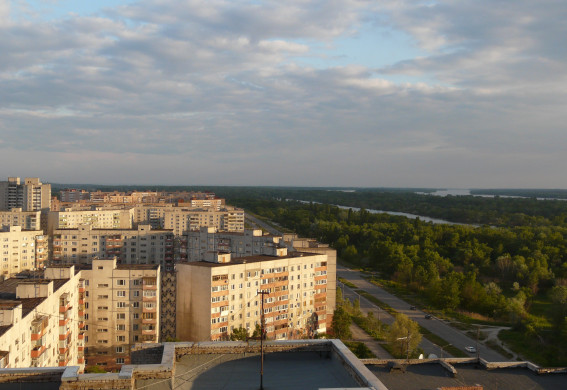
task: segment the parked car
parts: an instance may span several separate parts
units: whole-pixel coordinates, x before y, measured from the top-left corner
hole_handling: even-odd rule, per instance
[[[416,306],[410,306],[410,310],[417,310]]]
[[[432,316],[430,314],[426,314],[425,317],[425,319],[432,319]]]
[[[465,350],[470,353],[475,353],[477,351],[475,347],[471,346],[467,346],[466,345]]]

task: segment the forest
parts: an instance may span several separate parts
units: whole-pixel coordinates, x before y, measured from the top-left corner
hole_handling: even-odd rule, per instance
[[[304,236],[312,237],[329,244],[337,250],[339,258],[353,265],[380,272],[382,279],[388,280],[422,297],[431,308],[449,313],[474,313],[475,317],[510,325],[514,328],[508,335],[509,341],[518,345],[526,353],[537,352],[533,359],[544,365],[567,364],[567,356],[564,351],[567,332],[565,317],[567,313],[567,226],[563,223],[564,216],[545,209],[546,205],[558,212],[563,212],[564,202],[533,201],[535,205],[526,213],[521,213],[518,199],[488,199],[478,211],[479,215],[490,215],[488,204],[500,221],[499,226],[491,225],[476,226],[441,224],[434,224],[386,214],[372,214],[365,210],[341,209],[331,205],[264,198],[231,199],[231,203],[271,220]],[[473,197],[468,196],[455,202],[448,200],[449,207],[476,202]],[[402,203],[412,198],[404,194],[390,194],[393,199],[397,195]],[[439,198],[421,194],[425,198]],[[509,221],[508,226],[501,226],[505,221]],[[530,204],[532,200],[520,199]],[[340,196],[353,196],[349,193]]]

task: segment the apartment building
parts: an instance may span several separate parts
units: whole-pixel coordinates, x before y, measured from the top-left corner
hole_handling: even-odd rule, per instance
[[[91,266],[82,267],[81,276],[84,280],[85,294],[89,299],[84,308],[86,325],[85,343],[87,364],[91,367],[95,365],[102,366],[107,370],[119,369],[121,365],[130,363],[130,347],[136,343],[157,343],[160,332],[160,269],[160,265],[119,264],[116,257],[109,259],[94,259]]]
[[[22,208],[15,208],[8,211],[0,211],[0,229],[6,229],[12,226],[20,226],[24,230],[41,230],[41,211],[23,211]]]
[[[327,332],[327,280],[335,275],[327,275],[327,255],[297,252],[288,253],[284,247],[278,251],[278,256],[251,256],[232,259],[228,253],[210,253],[207,261],[180,263],[176,267],[178,272],[177,279],[184,282],[177,284],[177,337],[183,340],[194,341],[213,340],[226,340],[234,329],[241,327],[249,330],[250,335],[261,319],[262,298],[264,302],[264,315],[268,339],[292,339]],[[263,297],[259,291],[268,292]]]
[[[189,200],[190,206],[193,208],[212,208],[216,210],[220,210],[225,204],[225,200],[220,198],[193,198]]]
[[[57,211],[49,211],[47,219],[47,231],[52,234],[54,230],[63,229],[77,228],[81,225],[91,225],[95,228],[100,229],[132,229],[135,212],[134,214],[134,209],[94,207],[86,206],[88,207],[72,207]]]
[[[42,183],[39,178],[25,178],[22,183],[19,177],[9,177],[7,181],[0,182],[0,209],[5,210],[10,210],[16,208],[20,208],[25,211],[46,211],[50,209],[51,193],[51,185]]]
[[[246,229],[242,232],[225,232],[213,227],[202,227],[198,230],[190,231],[182,236],[180,252],[182,260],[195,261],[202,260],[207,252],[212,252],[216,251],[225,252],[230,252],[233,258],[257,255],[274,255],[279,247],[284,247],[282,237],[267,234],[263,234],[261,230],[253,229]]]
[[[135,222],[138,223],[148,224],[155,228],[160,228],[171,229],[176,236],[180,236],[189,231],[200,229],[202,227],[214,227],[221,231],[244,232],[244,210],[228,206],[218,209],[212,208],[196,209],[185,206],[161,205],[145,205],[143,206],[137,206],[135,212]]]
[[[337,258],[336,249],[330,248],[328,244],[322,244],[311,238],[300,238],[294,233],[287,233],[283,235],[283,242],[285,243],[289,250],[300,252],[323,254],[327,256],[327,273],[329,276],[327,280],[327,323],[331,324],[334,311],[336,307],[336,270]]]
[[[0,273],[5,279],[24,270],[32,270],[38,268],[43,268],[48,258],[48,241],[42,230],[22,231],[21,226],[12,226],[4,231],[0,231]]]
[[[0,365],[4,368],[44,367],[73,365],[80,366],[81,372],[84,367],[84,332],[85,324],[81,311],[82,299],[82,283],[80,273],[75,272],[75,267],[70,267],[46,269],[42,279],[24,279],[14,278],[0,282]]]
[[[60,200],[62,202],[67,202],[72,203],[90,199],[90,192],[83,189],[73,189],[67,188],[69,189],[64,189],[59,192]]]
[[[53,231],[51,248],[52,254],[51,259],[54,264],[61,263],[90,263],[96,258],[117,257],[119,263],[126,264],[161,264],[164,270],[173,270],[174,258],[174,236],[171,230],[161,230],[153,229],[148,225],[140,225],[135,229],[96,229],[91,225],[81,225],[76,229],[57,229]]]

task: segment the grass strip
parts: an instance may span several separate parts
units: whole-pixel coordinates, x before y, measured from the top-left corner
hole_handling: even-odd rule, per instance
[[[443,350],[450,354],[454,357],[469,357],[465,352],[452,345],[448,345],[449,343],[445,340],[439,336],[433,333],[420,325],[420,332],[426,339],[440,347],[444,346]]]

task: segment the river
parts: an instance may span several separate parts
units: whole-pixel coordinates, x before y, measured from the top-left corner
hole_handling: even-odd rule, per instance
[[[390,211],[370,209],[364,209],[368,212],[374,214],[386,214],[398,216],[403,216],[412,219],[419,219],[425,222],[430,222],[436,224],[443,224],[456,225],[471,226],[478,227],[479,225],[461,223],[457,223],[445,220],[424,216],[401,212]],[[354,211],[360,211],[360,208],[348,206],[338,205],[331,205],[343,209],[351,209]],[[310,203],[322,204],[324,203],[312,201],[297,200],[301,203],[309,204]],[[290,201],[294,201],[294,199],[285,199]]]

